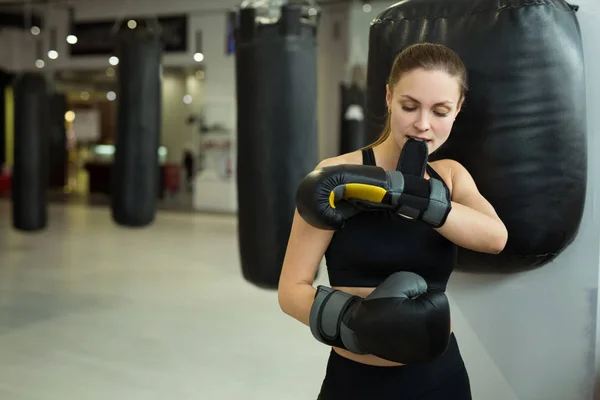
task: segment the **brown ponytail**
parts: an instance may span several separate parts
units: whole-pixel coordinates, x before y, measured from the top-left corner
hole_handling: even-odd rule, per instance
[[[385,124],[381,134],[380,135],[377,140],[366,147],[367,148],[371,148],[379,145],[383,143],[388,138],[391,133],[391,117],[389,113],[387,115]]]

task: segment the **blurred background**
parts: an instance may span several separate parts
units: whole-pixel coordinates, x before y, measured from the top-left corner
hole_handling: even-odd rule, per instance
[[[307,328],[280,311],[276,291],[257,287],[243,278],[237,235],[238,204],[236,174],[237,140],[237,116],[234,27],[236,10],[244,6],[278,10],[285,1],[243,2],[236,0],[0,0],[0,127],[0,324],[0,398],[4,400],[35,399],[316,399],[324,373],[329,349],[315,342]],[[149,229],[135,230],[115,224],[110,217],[120,96],[119,73],[123,63],[116,51],[116,33],[159,24],[163,46],[160,64],[160,116],[158,158],[159,172],[155,219]],[[393,2],[311,1],[303,3],[318,10],[320,27],[316,32],[317,117],[318,158],[330,157],[341,153],[342,86],[358,85],[358,101],[364,87],[370,21]],[[12,227],[11,183],[15,157],[15,82],[26,73],[42,74],[46,82],[48,119],[43,122],[48,141],[47,218],[42,230],[27,233]],[[319,273],[319,282],[327,283],[326,274]],[[313,167],[317,158],[307,157]]]
[[[90,204],[106,204],[110,167],[114,149],[118,97],[116,70],[120,64],[114,48],[115,28],[138,30],[138,24],[158,22],[163,31],[162,82],[160,145],[161,178],[160,207],[182,211],[236,212],[234,164],[236,139],[235,61],[232,10],[241,5],[240,1],[182,1],[166,2],[155,0],[131,1],[54,0],[46,1],[0,1],[1,11],[7,16],[0,32],[0,68],[8,75],[28,71],[44,72],[55,97],[56,114],[63,110],[66,146],[58,146],[52,150],[51,201],[78,201]],[[363,86],[365,82],[370,19],[394,2],[376,1],[372,3],[345,1],[318,1],[322,28],[318,30],[318,134],[320,159],[337,155],[340,150],[341,108],[340,85],[355,82]],[[195,190],[203,183],[208,190]],[[5,168],[10,168],[11,162],[4,159]]]
[[[317,398],[330,350],[313,339],[308,328],[280,311],[275,290],[250,283],[239,242],[239,212],[254,187],[243,183],[255,170],[247,169],[240,180],[237,165],[239,153],[262,155],[257,137],[240,136],[236,84],[236,38],[233,31],[240,6],[277,10],[288,1],[185,0],[0,0],[0,255],[0,400],[213,399],[301,400]],[[475,400],[587,400],[600,364],[597,322],[600,245],[600,223],[597,211],[600,163],[590,160],[586,211],[577,241],[542,271],[511,275],[455,273],[449,287],[454,327],[470,376]],[[307,140],[316,151],[290,160],[312,167],[322,159],[360,148],[372,140],[364,134],[364,95],[369,55],[369,29],[373,20],[395,1],[321,0],[302,2],[307,17],[318,19],[315,37],[315,130],[307,129]],[[156,214],[144,230],[111,220],[120,114],[149,99],[129,96],[124,108],[122,87],[141,83],[132,68],[144,69],[144,62],[128,61],[128,74],[120,74],[123,62],[115,48],[117,32],[133,31],[159,25],[162,48],[160,67],[159,126],[150,129],[158,135],[157,158]],[[43,198],[43,212],[21,212],[28,218],[42,222],[38,229],[15,229],[12,215],[18,202],[13,202],[17,107],[14,83],[27,74],[43,75],[47,92],[42,130],[47,140],[48,158],[41,164],[48,177],[34,203]],[[581,0],[580,17],[585,46],[589,110],[600,104],[600,50],[594,42],[600,10],[593,0]],[[285,249],[286,234],[273,239],[274,226],[257,224],[250,235],[268,255],[270,241]],[[129,144],[130,163],[137,164],[136,146]],[[329,284],[322,267],[314,284]],[[593,110],[588,117],[590,130],[599,126]],[[20,121],[38,121],[35,115],[23,112]],[[590,148],[600,150],[599,143],[590,131]],[[268,100],[277,102],[288,94],[284,89]],[[280,203],[266,201],[281,218]],[[138,189],[133,178],[128,189],[133,197]],[[136,114],[133,124],[144,125],[144,118]],[[21,202],[34,210],[27,196]],[[278,273],[265,267],[270,279]],[[25,149],[18,156],[27,160]]]

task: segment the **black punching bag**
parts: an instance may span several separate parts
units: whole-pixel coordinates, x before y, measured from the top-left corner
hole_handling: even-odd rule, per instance
[[[259,287],[273,289],[277,287],[295,208],[295,193],[300,181],[318,164],[318,148],[316,122],[317,87],[316,58],[316,17],[303,15],[299,5],[284,5],[280,10],[280,17],[269,20],[257,18],[257,9],[245,8],[240,10],[236,38],[237,141],[238,145],[237,154],[238,230],[242,270],[244,278]]]
[[[114,163],[112,175],[112,218],[119,225],[134,227],[145,226],[153,222],[156,211],[160,170],[158,153],[161,125],[161,64],[162,44],[158,33],[143,27],[133,30],[125,29],[119,33],[118,54],[119,59],[118,84],[118,119]]]
[[[45,228],[47,224],[47,187],[48,155],[46,110],[47,100],[47,84],[43,75],[31,73],[25,73],[15,77],[14,86],[14,149],[12,195],[13,227],[18,230],[27,231],[37,231]]]
[[[409,45],[423,41],[444,44],[457,52],[467,66],[470,90],[448,141],[430,157],[430,161],[446,158],[457,160],[471,173],[480,191],[492,204],[508,228],[509,238],[504,251],[498,255],[484,254],[461,249],[458,259],[460,268],[471,271],[516,271],[542,266],[560,254],[576,237],[583,213],[587,178],[586,107],[582,41],[575,7],[561,0],[534,2],[527,0],[405,0],[385,10],[374,21],[370,30],[367,102],[370,136],[375,139],[381,130],[385,116],[385,84],[396,55]]]

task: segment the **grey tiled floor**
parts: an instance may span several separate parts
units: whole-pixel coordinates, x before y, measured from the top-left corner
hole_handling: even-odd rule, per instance
[[[34,234],[24,234],[11,229],[10,203],[0,199],[0,400],[43,400],[232,399],[315,399],[324,374],[329,349],[314,341],[306,327],[282,313],[278,306],[276,292],[259,289],[244,281],[239,266],[235,217],[227,216],[159,212],[154,226],[144,229],[128,229],[114,225],[107,208],[68,204],[51,206],[48,230]]]

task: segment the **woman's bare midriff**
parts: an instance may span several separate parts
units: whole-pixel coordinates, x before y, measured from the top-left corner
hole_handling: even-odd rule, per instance
[[[405,365],[403,364],[383,359],[373,355],[359,355],[337,347],[333,347],[334,351],[341,356],[357,362],[374,366],[391,367]],[[333,288],[350,294],[362,297],[366,297],[376,288],[362,287],[341,287],[333,286]],[[452,321],[451,323],[451,333],[452,331]]]

